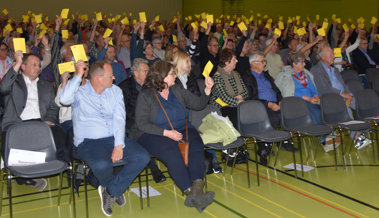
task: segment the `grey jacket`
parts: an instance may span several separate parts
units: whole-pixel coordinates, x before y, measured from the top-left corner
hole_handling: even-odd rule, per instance
[[[333,93],[340,94],[341,92],[342,91],[335,88],[333,88],[330,77],[324,68],[322,64],[322,61],[320,61],[310,69],[310,71],[314,77],[314,82],[320,95],[328,93]],[[348,87],[344,82],[342,77],[338,69],[334,67],[334,71],[337,77],[337,78],[344,87],[344,92],[346,93],[350,93],[350,91]]]
[[[132,127],[131,130],[130,138],[137,140],[142,134],[147,133],[154,135],[158,135],[163,136],[164,128],[155,125],[155,121],[158,110],[160,106],[158,101],[152,89],[144,89],[139,93],[136,106],[135,113],[135,122]],[[205,95],[202,89],[202,96],[198,97],[194,95],[179,85],[176,84],[170,87],[170,89],[175,96],[179,101],[182,104],[183,108],[188,108],[194,110],[203,110],[209,101],[209,96]]]
[[[279,89],[283,97],[294,96],[295,92],[295,83],[292,77],[292,70],[291,68],[287,68],[285,71],[278,73],[280,74],[276,77],[275,82],[276,85]],[[308,70],[304,69],[304,71],[308,77],[309,77],[316,88],[317,90],[317,87],[314,82],[314,78],[313,76]]]
[[[2,130],[6,131],[11,125],[22,122],[20,116],[24,109],[27,101],[27,89],[25,81],[22,75],[14,71],[13,66],[5,75],[2,80],[0,84],[0,91],[4,98],[5,105],[4,110],[4,115],[2,121]],[[55,97],[55,91],[52,83],[41,79],[37,82],[38,96],[39,108],[42,121],[49,121],[53,123],[57,123],[58,107],[54,101]]]

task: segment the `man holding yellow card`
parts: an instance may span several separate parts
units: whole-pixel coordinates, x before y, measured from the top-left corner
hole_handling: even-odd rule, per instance
[[[209,35],[211,28],[212,23],[208,23],[208,27],[205,32],[205,34],[202,39],[200,45],[200,64],[201,72],[203,72],[205,67],[209,60],[210,61],[212,62],[213,66],[218,66],[219,59],[218,61],[219,46],[218,43],[217,38],[213,37],[210,38]],[[217,70],[217,67],[214,67],[211,72],[210,74],[211,78]]]
[[[356,49],[352,52],[353,56],[354,63],[355,63],[358,69],[360,74],[365,74],[367,69],[374,68],[378,68],[378,62],[377,64],[374,60],[374,57],[369,53],[368,52],[368,42],[367,38],[363,37],[362,37],[359,46],[358,44],[358,49]]]

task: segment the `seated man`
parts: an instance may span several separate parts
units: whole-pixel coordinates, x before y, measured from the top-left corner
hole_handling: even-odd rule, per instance
[[[358,69],[360,74],[365,74],[367,69],[372,68],[377,68],[377,63],[375,63],[374,58],[370,56],[370,55],[367,51],[368,46],[368,42],[367,38],[361,38],[360,44],[358,45],[358,49],[356,49],[352,52],[353,56],[353,61],[356,65]]]
[[[4,76],[0,84],[0,91],[4,98],[5,106],[4,114],[1,125],[2,125],[2,145],[5,145],[6,132],[12,125],[30,120],[36,121],[36,120],[44,122],[51,126],[57,150],[65,147],[65,135],[63,131],[59,126],[54,126],[57,122],[58,108],[54,101],[55,95],[55,91],[52,83],[38,78],[41,70],[40,59],[36,56],[31,54],[23,55],[22,51],[18,50],[14,55],[15,63]],[[15,179],[20,184],[26,184],[32,186],[41,191],[46,187],[47,183],[45,179],[34,180],[28,179]],[[4,155],[5,146],[1,146],[1,154]],[[19,73],[20,69],[22,73]]]
[[[112,206],[115,201],[118,206],[125,206],[125,198],[123,194],[133,181],[137,175],[141,172],[150,160],[149,154],[137,143],[133,140],[125,136],[125,108],[121,89],[114,85],[112,85],[114,77],[111,65],[99,60],[93,64],[89,73],[89,79],[91,80],[84,85],[80,86],[86,65],[79,59],[77,70],[74,77],[66,86],[63,90],[60,97],[60,102],[65,105],[72,105],[72,116],[74,132],[74,143],[77,148],[77,155],[88,164],[101,184],[98,189],[101,201],[101,207],[104,214],[110,217],[113,213]],[[127,163],[117,176],[113,175],[113,163],[121,160]]]
[[[147,74],[149,69],[148,61],[141,58],[135,58],[131,66],[131,71],[133,76],[123,81],[119,85],[123,93],[125,106],[126,116],[126,131],[128,132],[135,121],[135,109],[139,92],[141,91]],[[151,158],[149,165],[153,178],[156,183],[166,181],[166,177],[162,173],[157,166],[155,162],[155,158]]]
[[[275,86],[274,80],[267,71],[264,71],[266,64],[265,55],[261,52],[255,52],[250,55],[249,60],[251,67],[247,72],[241,72],[241,76],[249,93],[247,100],[258,100],[262,102],[266,107],[267,113],[270,120],[271,126],[275,129],[277,128],[280,120],[280,101],[282,100],[282,96],[280,91],[276,85]],[[258,143],[261,160],[260,160],[263,165],[266,161],[266,155],[270,150],[265,143]],[[286,141],[282,143],[281,148],[292,152],[292,146]],[[267,147],[265,150],[265,146]]]
[[[298,39],[293,38],[293,40],[292,38],[288,46],[289,50],[290,49],[289,53],[285,55],[282,59],[282,61],[284,65],[288,65],[287,61],[290,54],[294,53],[295,51],[296,53],[296,49],[298,44]]]
[[[310,71],[314,77],[314,82],[320,95],[320,96],[327,93],[335,93],[341,95],[345,99],[347,104],[349,105],[348,110],[349,116],[353,119],[353,115],[351,109],[355,109],[355,100],[350,91],[348,87],[344,82],[339,70],[332,65],[334,62],[334,51],[329,47],[325,47],[318,51],[317,57],[320,61],[312,67]],[[361,133],[354,138],[354,132],[352,132],[351,135],[352,140],[354,140],[357,148],[360,149],[366,146],[370,143],[363,133]]]

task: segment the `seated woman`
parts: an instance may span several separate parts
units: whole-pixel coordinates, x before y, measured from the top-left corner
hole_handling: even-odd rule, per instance
[[[203,181],[205,164],[204,155],[204,145],[201,138],[194,126],[188,125],[188,136],[186,133],[187,126],[186,121],[186,108],[197,110],[201,110],[207,105],[213,84],[212,78],[208,77],[205,81],[206,88],[200,97],[194,95],[184,89],[179,85],[175,84],[176,75],[171,64],[163,61],[158,61],[152,65],[145,80],[142,90],[138,96],[135,113],[135,122],[132,127],[131,137],[139,143],[151,154],[161,160],[166,165],[171,176],[174,181],[181,190],[187,197],[184,203],[189,207],[196,207],[199,212],[202,212],[207,206],[213,202],[214,192],[203,193]],[[178,147],[178,141],[182,140],[186,140],[187,136],[189,144],[188,167],[184,163],[182,155]]]
[[[176,45],[170,45],[168,46],[167,47],[165,53],[164,61],[170,62],[172,65],[174,57],[179,50],[179,47]]]
[[[320,101],[319,94],[313,81],[313,74],[308,71],[309,70],[304,69],[305,65],[305,54],[292,53],[288,58],[288,62],[291,67],[285,71],[280,73],[275,79],[275,83],[280,90],[283,97],[291,96],[295,96],[300,97],[305,100],[309,111],[310,116],[313,122],[318,125],[323,125],[321,119],[321,114]],[[322,137],[321,143],[323,144],[326,152],[330,149],[333,150],[333,144],[329,144],[325,145],[325,137]]]
[[[248,98],[249,94],[241,77],[239,73],[235,71],[233,71],[236,65],[237,61],[235,52],[227,48],[222,50],[219,55],[219,65],[216,72],[213,77],[214,82],[215,84],[212,90],[211,100],[211,104],[212,104],[220,108],[220,110],[223,116],[228,116],[233,125],[237,128],[237,108],[238,104],[242,102]],[[220,100],[228,105],[226,106],[220,105]]]

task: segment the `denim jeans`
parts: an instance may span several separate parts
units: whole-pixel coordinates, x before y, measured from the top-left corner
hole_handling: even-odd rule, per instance
[[[90,167],[99,181],[102,187],[106,187],[109,193],[117,198],[121,196],[130,185],[139,173],[143,170],[150,160],[150,156],[144,148],[132,139],[125,137],[125,146],[123,150],[123,156],[122,160],[127,163],[119,173],[117,176],[113,175],[113,165],[111,157],[114,147],[114,136],[96,139],[86,139],[77,147],[77,152],[78,157],[86,162]]]

